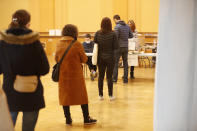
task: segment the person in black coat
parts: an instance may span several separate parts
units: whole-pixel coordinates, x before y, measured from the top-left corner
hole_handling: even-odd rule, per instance
[[[110,100],[114,100],[115,98],[115,96],[113,94],[113,85],[112,78],[115,61],[115,50],[118,49],[118,40],[115,32],[113,31],[112,30],[112,24],[110,18],[106,17],[102,19],[101,24],[101,29],[95,33],[94,41],[97,45],[98,43],[98,59],[97,63],[98,63],[99,76],[98,81],[99,95],[99,99],[101,100],[105,99],[103,97],[103,82],[105,74],[105,71],[107,75],[108,91],[109,96]]]
[[[29,29],[30,15],[27,11],[23,10],[18,10],[13,14],[11,23],[9,29],[3,32],[0,32],[1,37],[0,42],[0,74],[3,74],[3,89],[5,92],[7,97],[9,108],[13,121],[14,125],[15,125],[18,113],[23,111],[23,122],[22,131],[33,131],[35,127],[40,109],[45,107],[43,92],[43,86],[41,82],[40,77],[47,74],[49,71],[49,64],[45,53],[41,44],[39,40],[39,34]],[[23,93],[16,91],[13,87],[17,75],[24,76],[30,76],[35,75],[38,79],[38,83],[35,92],[27,93]]]
[[[91,35],[90,34],[86,34],[85,37],[85,41],[83,42],[83,46],[86,53],[93,53],[94,43],[95,42],[91,41]],[[91,80],[95,80],[93,79],[97,76],[96,72],[97,68],[95,64],[94,66],[92,63],[92,56],[88,56],[88,61],[85,63],[88,65],[91,75],[90,73],[91,79]]]

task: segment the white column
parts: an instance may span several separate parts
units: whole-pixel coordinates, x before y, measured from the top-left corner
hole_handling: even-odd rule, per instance
[[[197,131],[197,52],[197,37],[196,33],[197,29],[197,0],[160,0],[160,8],[159,31],[159,40],[156,73],[155,95],[154,110],[154,131]]]

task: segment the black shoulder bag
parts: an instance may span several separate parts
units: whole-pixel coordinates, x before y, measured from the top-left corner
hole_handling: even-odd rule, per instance
[[[71,48],[75,41],[76,40],[73,40],[64,53],[62,57],[59,62],[58,62],[53,66],[52,79],[54,82],[58,82],[59,80],[59,78],[60,66],[64,58],[68,52],[70,48]]]

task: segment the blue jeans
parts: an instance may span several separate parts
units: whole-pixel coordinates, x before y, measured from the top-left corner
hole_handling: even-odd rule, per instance
[[[124,69],[124,73],[123,77],[124,81],[128,81],[128,59],[127,61],[128,57],[128,48],[126,47],[120,47],[116,52],[115,57],[116,55],[115,65],[113,73],[113,80],[117,81],[118,77],[118,66],[120,57],[122,56]]]
[[[40,111],[34,111],[32,112],[23,112],[23,118],[22,131],[34,131],[35,126],[38,118],[39,112]],[[14,126],[16,123],[17,117],[19,112],[12,112],[11,110],[10,114],[11,112],[11,116],[13,121]]]

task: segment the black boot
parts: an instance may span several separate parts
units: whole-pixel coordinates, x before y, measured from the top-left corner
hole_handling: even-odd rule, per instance
[[[130,76],[130,79],[135,79],[134,75],[132,73]]]
[[[70,116],[69,118],[66,118],[66,123],[67,125],[71,125],[72,124],[72,120]]]
[[[134,74],[135,73],[130,73],[130,79],[135,79]]]
[[[87,125],[94,124],[98,121],[97,120],[92,118],[89,116],[86,118],[84,118],[84,124]]]
[[[94,124],[98,121],[94,119],[92,119],[89,115],[88,104],[83,104],[85,105],[81,105],[82,110],[84,119],[84,124],[91,125],[89,124]]]
[[[134,66],[131,66],[130,71],[130,77],[131,79],[135,79],[134,74]]]
[[[67,125],[71,125],[72,123],[72,121],[70,113],[70,107],[68,106],[63,106],[64,114],[66,119],[66,123]]]

